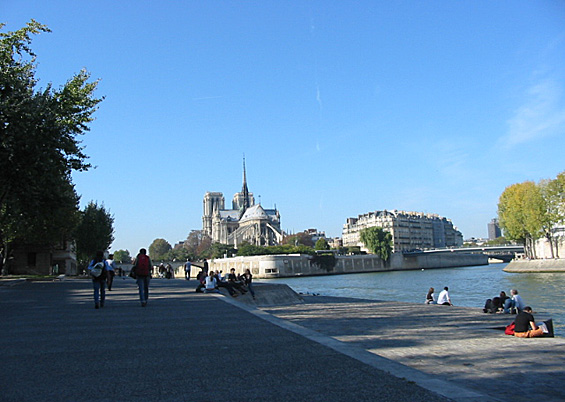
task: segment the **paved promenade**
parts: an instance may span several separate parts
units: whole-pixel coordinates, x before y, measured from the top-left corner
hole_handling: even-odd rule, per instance
[[[513,316],[501,314],[484,314],[481,309],[405,303],[399,303],[313,296],[306,296],[304,304],[266,308],[267,313],[330,337],[354,348],[361,349],[433,376],[438,379],[484,396],[476,400],[525,401],[539,400],[546,401],[565,401],[565,338],[545,338],[523,339],[505,335],[503,331],[494,329],[512,322]],[[392,373],[403,372],[394,364],[383,362],[381,368]],[[425,386],[427,380],[408,374],[403,376]],[[534,314],[537,322],[550,318],[543,314]]]
[[[274,324],[225,301],[226,297],[194,293],[195,284],[182,280],[152,280],[147,308],[140,307],[134,281],[116,278],[113,292],[108,292],[106,306],[98,311],[93,308],[91,282],[84,280],[67,280],[60,282],[36,282],[0,287],[0,367],[1,379],[0,400],[7,401],[322,401],[442,401],[446,399],[407,380],[398,378],[316,342]]]
[[[272,306],[269,285],[256,284],[258,310],[248,297],[232,298],[194,293],[195,281],[153,280],[151,286],[149,305],[145,309],[139,306],[134,281],[117,279],[104,309],[93,309],[91,282],[82,280],[26,283],[0,287],[0,369],[3,376],[0,400],[13,401],[266,401],[430,401],[565,400],[564,381],[565,342],[562,338],[518,339],[489,328],[506,325],[509,316],[484,314],[474,309],[308,296],[302,304]]]

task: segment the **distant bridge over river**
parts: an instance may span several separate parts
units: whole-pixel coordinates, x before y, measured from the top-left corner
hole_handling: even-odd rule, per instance
[[[407,252],[403,252],[403,254],[413,255],[414,254],[440,254],[453,253],[476,254],[484,254],[493,259],[497,259],[505,262],[509,262],[514,259],[516,254],[524,252],[524,246],[486,246],[484,247],[467,247],[443,249],[425,250],[420,250]]]

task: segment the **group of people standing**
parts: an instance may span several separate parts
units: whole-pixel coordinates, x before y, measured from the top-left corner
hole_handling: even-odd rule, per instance
[[[106,289],[107,285],[111,292],[116,269],[116,265],[113,259],[113,254],[110,254],[107,260],[104,259],[104,253],[99,250],[90,262],[87,269],[92,279],[94,294],[95,309],[103,308],[105,303]],[[142,248],[134,261],[131,276],[135,278],[139,289],[139,296],[142,307],[146,307],[149,294],[149,282],[151,278],[152,262],[145,249]]]

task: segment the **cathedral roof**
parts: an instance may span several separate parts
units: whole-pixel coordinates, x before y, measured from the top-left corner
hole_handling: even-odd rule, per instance
[[[222,220],[237,221],[239,217],[239,211],[237,210],[220,210],[219,213],[220,213],[220,217]]]
[[[256,204],[246,209],[245,213],[243,215],[240,220],[240,222],[243,222],[249,220],[264,219],[262,220],[269,219],[269,218],[267,214],[260,204]]]

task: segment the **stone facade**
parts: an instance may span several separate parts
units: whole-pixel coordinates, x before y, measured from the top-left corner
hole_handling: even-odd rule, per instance
[[[391,211],[384,210],[366,213],[355,218],[348,218],[343,228],[342,235],[343,246],[347,247],[356,246],[364,247],[360,240],[360,230],[371,227],[379,227],[391,234],[393,239],[393,251],[404,251],[418,249],[426,249],[452,247],[460,247],[463,243],[463,236],[453,225],[450,220],[435,214],[429,214],[414,212],[399,211],[395,210]]]
[[[280,215],[277,209],[265,209],[259,204],[255,204],[253,193],[249,192],[246,179],[245,160],[244,162],[242,191],[237,193],[233,196],[231,209],[225,209],[225,198],[221,192],[206,192],[203,201],[203,231],[215,242],[232,245],[236,247],[244,242],[254,245],[261,246],[278,245],[282,240],[283,235],[280,226]]]

